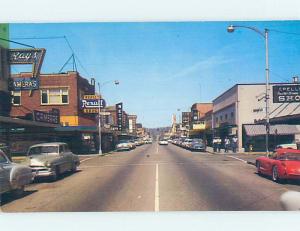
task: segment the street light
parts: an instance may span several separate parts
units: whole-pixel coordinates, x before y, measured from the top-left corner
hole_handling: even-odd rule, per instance
[[[268,156],[269,152],[269,135],[270,131],[269,110],[269,61],[268,34],[269,30],[268,29],[264,29],[264,31],[260,31],[260,30],[254,27],[244,26],[233,25],[229,25],[227,28],[227,32],[229,33],[233,33],[234,32],[236,28],[244,28],[249,29],[254,31],[264,38],[265,40],[265,62],[266,68],[265,66],[266,76],[265,93],[266,111],[266,153]]]
[[[101,84],[100,83],[99,81],[98,84],[98,90],[99,94],[98,105],[98,128],[99,144],[99,150],[98,154],[101,155],[102,155],[102,151],[101,136],[101,103],[100,105],[101,101],[101,86],[103,87],[105,85],[109,83],[114,83],[115,85],[119,85],[119,81],[117,80],[113,80],[115,81],[108,81]]]

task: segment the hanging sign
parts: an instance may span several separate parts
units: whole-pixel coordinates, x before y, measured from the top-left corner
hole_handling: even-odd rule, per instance
[[[122,124],[123,120],[123,103],[120,103],[116,104],[116,109],[117,121],[118,131],[122,131],[123,127],[122,125],[123,123]]]
[[[100,108],[102,109],[106,107],[106,103],[104,99],[101,99],[99,100],[99,96],[95,95],[84,95],[80,102],[80,108],[84,113],[93,114],[99,113],[99,102],[100,100]]]
[[[8,52],[8,60],[9,64],[32,64],[33,68],[32,69],[32,76],[33,78],[37,78],[39,76],[41,67],[42,65],[46,50],[42,48],[32,48],[28,49],[9,49]]]

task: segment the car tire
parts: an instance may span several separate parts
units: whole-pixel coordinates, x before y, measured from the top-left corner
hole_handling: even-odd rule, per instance
[[[25,186],[24,185],[12,191],[12,193],[13,197],[17,198],[21,198],[24,194],[24,190]]]
[[[257,161],[256,164],[257,174],[260,175],[261,175],[261,173],[260,166],[261,166],[259,161]]]
[[[71,171],[73,173],[75,173],[77,170],[77,165],[74,161],[72,164]]]
[[[278,169],[279,168],[275,165],[274,167],[273,165],[272,172],[272,180],[275,182],[279,182]]]
[[[54,168],[53,175],[51,177],[51,181],[53,182],[57,181],[58,178],[60,173],[59,168],[59,166],[55,166]]]

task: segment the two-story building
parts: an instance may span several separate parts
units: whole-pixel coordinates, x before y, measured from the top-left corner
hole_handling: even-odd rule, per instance
[[[256,83],[252,84],[237,84],[232,87],[213,100],[212,130],[214,131],[214,135],[219,136],[223,139],[227,136],[231,137],[235,135],[238,139],[238,147],[241,151],[243,148],[247,150],[250,144],[257,150],[265,150],[265,143],[266,129],[264,124],[266,116],[266,109],[265,94],[266,88],[264,83]],[[289,86],[296,86],[298,83],[270,83],[269,100],[269,112],[271,125],[270,132],[270,148],[272,149],[277,144],[281,142],[283,143],[294,142],[298,135],[299,131],[296,123],[290,124],[282,118],[299,117],[300,111],[299,102],[273,102],[273,97],[275,97],[272,90],[274,87]],[[279,123],[275,126],[273,121],[280,121],[280,125]],[[299,119],[297,124],[300,124]]]

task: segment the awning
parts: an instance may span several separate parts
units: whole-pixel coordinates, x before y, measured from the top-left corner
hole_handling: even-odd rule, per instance
[[[21,127],[40,127],[53,128],[61,126],[59,124],[55,124],[40,122],[28,120],[21,119],[8,117],[0,116],[0,127]]]
[[[270,125],[270,135],[289,135],[300,134],[300,126],[298,125],[293,125],[282,124],[278,125]],[[255,136],[266,135],[266,126],[262,124],[252,124],[250,125],[243,125],[248,136]]]

